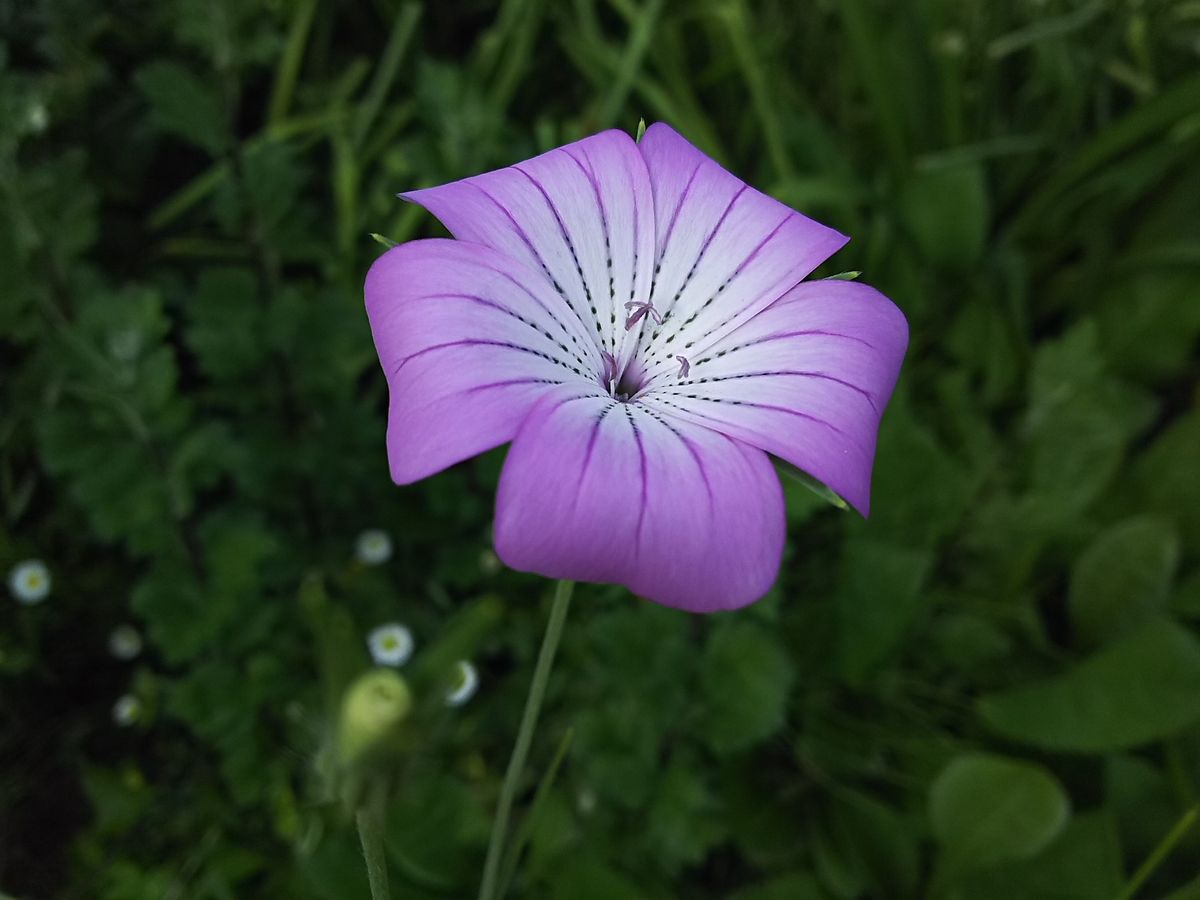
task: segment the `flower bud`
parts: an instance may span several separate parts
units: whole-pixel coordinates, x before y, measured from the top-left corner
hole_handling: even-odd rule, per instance
[[[350,685],[344,697],[340,714],[337,742],[338,755],[344,764],[353,765],[394,745],[399,735],[400,728],[412,708],[412,695],[405,680],[390,669],[374,669],[365,673]]]

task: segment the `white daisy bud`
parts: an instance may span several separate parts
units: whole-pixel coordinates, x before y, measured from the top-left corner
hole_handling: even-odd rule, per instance
[[[385,532],[379,529],[370,529],[362,532],[356,540],[355,551],[356,558],[362,563],[369,566],[377,566],[386,562],[392,557],[393,545],[390,536]]]
[[[42,602],[50,592],[52,584],[50,572],[41,560],[32,559],[19,562],[9,573],[9,589],[13,596],[20,602],[27,605],[32,605]]]
[[[478,687],[479,680],[478,673],[474,665],[468,661],[459,661],[456,665],[450,688],[445,697],[445,701],[448,706],[454,707],[463,705],[474,695]]]
[[[115,724],[122,727],[127,727],[135,723],[141,718],[142,710],[142,703],[136,696],[129,694],[121,696],[112,707],[112,717]]]
[[[141,652],[143,645],[141,635],[132,625],[122,624],[113,629],[108,638],[108,650],[113,657],[123,661],[128,661],[137,657]]]
[[[369,633],[367,641],[369,650],[373,660],[377,665],[397,667],[404,665],[411,657],[415,644],[412,634],[408,628],[399,623],[388,623],[377,627]]]

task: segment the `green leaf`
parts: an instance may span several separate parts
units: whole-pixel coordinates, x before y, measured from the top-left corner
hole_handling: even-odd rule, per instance
[[[1192,412],[1175,420],[1138,459],[1133,468],[1132,486],[1137,492],[1137,500],[1145,508],[1170,518],[1176,525],[1186,545],[1194,547],[1200,544],[1200,467],[1197,463],[1196,447],[1200,447],[1200,413]]]
[[[1032,450],[1030,491],[1061,510],[1064,518],[1081,511],[1094,501],[1115,477],[1126,447],[1137,433],[1152,420],[1156,403],[1147,395],[1105,375],[1096,324],[1090,319],[1080,322],[1059,339],[1041,344],[1035,355],[1029,390],[1029,404],[1024,425]]]
[[[823,820],[824,850],[827,856],[835,854],[840,859],[842,868],[855,874],[865,885],[870,896],[909,896],[916,887],[919,871],[918,847],[913,823],[896,810],[867,794],[844,788],[836,792]]]
[[[738,620],[716,629],[704,652],[701,696],[705,705],[700,733],[716,753],[726,754],[745,749],[774,733],[784,722],[787,701],[794,679],[794,672],[790,659],[776,638],[751,622]]]
[[[982,165],[970,164],[915,173],[903,189],[900,199],[900,213],[921,251],[930,261],[956,269],[965,269],[975,264],[982,254],[988,233],[990,214],[987,188]]]
[[[731,900],[824,900],[825,895],[812,875],[804,871],[780,876],[768,881],[745,888],[732,895]]]
[[[670,763],[659,779],[644,822],[644,837],[648,844],[655,847],[661,867],[675,875],[682,867],[699,864],[711,848],[726,836],[727,830],[721,811],[705,780],[705,773],[694,758],[685,762],[677,758]]]
[[[1178,372],[1193,352],[1200,329],[1200,303],[1195,302],[1196,276],[1192,271],[1156,269],[1137,272],[1132,276],[1118,280],[1107,288],[1097,311],[1106,356],[1118,371],[1154,381],[1168,380]],[[1187,226],[1180,223],[1181,230],[1186,232]]]
[[[1123,879],[1121,847],[1114,818],[1108,810],[1100,810],[1072,817],[1052,843],[1031,859],[1005,862],[961,880],[959,884],[960,896],[976,900],[1105,900],[1118,896]]]
[[[486,845],[488,833],[488,820],[474,792],[459,780],[438,772],[422,771],[419,776],[407,779],[388,809],[386,839],[389,854],[405,876],[423,887],[463,894],[467,883],[473,876],[474,860]]]
[[[880,541],[857,537],[846,544],[842,562],[842,578],[837,600],[840,625],[837,660],[840,673],[852,683],[860,682],[873,670],[897,652],[916,619],[929,607],[929,594],[921,589],[933,557],[928,551],[911,549]]]
[[[1096,643],[1121,635],[1164,608],[1180,555],[1179,541],[1169,522],[1150,516],[1139,516],[1121,522],[1102,533],[1084,552],[1073,567],[1068,598],[1073,622],[1079,636],[1087,643]]]
[[[1140,745],[1172,734],[1200,719],[1200,645],[1191,633],[1167,619],[1158,618],[1056,677],[987,695],[979,699],[977,709],[990,728],[1009,738],[1055,750],[1085,752],[1101,752]]]
[[[893,401],[882,421],[873,480],[871,518],[866,521],[853,520],[848,527],[874,537],[886,537],[906,546],[919,547],[931,544],[957,527],[970,503],[978,476],[970,471],[961,460],[950,454],[930,429],[901,401]]]
[[[264,323],[264,311],[258,295],[257,279],[249,269],[213,267],[202,270],[193,295],[184,307],[188,325],[184,338],[196,356],[202,371],[212,379],[222,381],[245,379],[258,372],[267,364],[266,353],[260,338]]]
[[[607,865],[593,853],[578,853],[568,856],[561,867],[554,874],[548,896],[552,900],[612,900],[617,897],[626,900],[648,900],[648,896],[639,888],[637,884]]]
[[[1065,825],[1069,812],[1069,799],[1056,779],[1040,765],[992,754],[972,753],[956,757],[937,777],[930,789],[929,809],[933,833],[944,852],[944,864],[953,871],[1032,857],[1049,844]]]
[[[167,61],[156,61],[141,68],[134,74],[134,81],[151,105],[155,117],[162,128],[206,150],[215,156],[222,152],[229,140],[219,98],[206,83],[197,77],[186,67],[178,63]]]

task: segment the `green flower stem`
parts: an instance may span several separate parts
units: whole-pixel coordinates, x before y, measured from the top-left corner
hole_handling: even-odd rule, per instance
[[[499,801],[492,828],[483,875],[478,896],[480,900],[495,900],[496,883],[506,841],[511,810],[521,776],[524,770],[548,680],[567,614],[574,582],[564,580],[558,582],[549,618],[528,694],[517,737],[501,789]]]
[[[372,786],[367,797],[357,811],[356,820],[367,868],[368,878],[372,900],[390,900],[391,896],[389,886],[386,856],[383,837],[385,792],[382,785],[377,783]]]
[[[1161,864],[1171,853],[1195,823],[1200,815],[1200,806],[1193,806],[1185,812],[1137,870],[1120,894],[1117,900],[1131,900],[1152,876]]]

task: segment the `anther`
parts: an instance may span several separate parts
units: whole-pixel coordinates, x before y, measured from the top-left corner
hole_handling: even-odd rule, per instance
[[[641,302],[631,301],[624,304],[624,308],[629,314],[625,324],[625,329],[628,331],[644,317],[648,315],[657,324],[661,325],[663,321],[662,317],[650,302]]]
[[[614,356],[607,351],[601,350],[601,355],[603,360],[602,383],[605,388],[611,392],[614,388],[618,373],[616,360]]]
[[[685,378],[688,376],[690,369],[690,362],[685,356],[679,355],[675,355],[674,358],[680,362],[680,367],[677,378]]]

